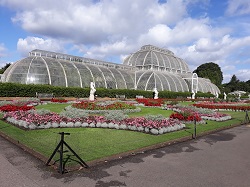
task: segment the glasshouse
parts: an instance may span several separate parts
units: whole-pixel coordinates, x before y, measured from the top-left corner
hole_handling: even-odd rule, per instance
[[[180,58],[175,56],[174,53],[168,50],[150,45],[145,45],[139,50],[125,58],[123,64],[119,64],[81,57],[46,51],[37,49],[30,52],[28,57],[20,60],[12,64],[4,73],[1,77],[1,82],[12,82],[26,84],[47,84],[56,86],[75,87],[89,87],[90,82],[94,82],[97,88],[124,89],[149,90],[151,91],[156,88],[159,91],[168,90],[178,92],[184,92],[186,91],[196,93],[199,91],[205,93],[209,92],[215,95],[219,94],[221,90],[208,79],[201,78],[191,72],[186,62]]]

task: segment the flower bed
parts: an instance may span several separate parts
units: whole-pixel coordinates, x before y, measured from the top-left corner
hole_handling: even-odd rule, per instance
[[[20,106],[24,106],[31,105],[29,106],[37,105],[40,101],[39,99],[35,98],[30,98],[26,99],[17,100],[9,101],[0,101],[0,106],[9,105]]]
[[[212,103],[209,102],[205,103],[200,103],[194,104],[192,105],[198,108],[204,108],[211,109],[216,110],[214,109],[221,110],[226,110],[239,111],[243,111],[250,110],[250,106],[248,105],[249,106],[242,104],[244,103]]]
[[[181,113],[172,113],[170,116],[170,118],[177,119],[181,121],[184,121],[188,123],[188,122],[192,122],[195,121],[200,122],[202,119],[199,115],[194,113],[195,114],[191,114],[185,115]]]
[[[163,109],[172,110],[179,113],[179,115],[175,114],[172,115],[174,116],[169,116],[175,118],[176,118],[180,120],[184,119],[185,120],[190,121],[195,119],[197,121],[202,121],[199,119],[208,120],[219,121],[223,121],[231,119],[231,116],[229,115],[220,113],[205,109],[201,109],[191,106],[183,106],[177,105],[171,106],[173,105],[169,105]]]
[[[179,130],[185,127],[185,125],[179,121],[180,120],[167,118],[158,120],[148,119],[144,117],[125,118],[120,120],[112,120],[108,119],[103,116],[91,116],[74,118],[70,118],[56,114],[57,113],[30,110],[31,111],[18,111],[8,112],[4,114],[4,119],[11,123],[27,129],[51,128],[66,127],[96,127],[103,128],[124,129],[130,130],[137,131],[154,134],[161,134],[174,131]]]
[[[133,113],[140,112],[141,110],[141,108],[137,107],[133,107],[133,109],[117,109],[107,110],[109,109],[103,110],[105,109],[101,110],[93,110],[83,109],[75,108],[72,106],[67,106],[66,108],[65,106],[65,111],[71,112],[72,114],[72,112],[76,113],[80,113],[85,112],[87,114],[102,114],[107,113],[111,111],[120,111],[124,113],[125,114],[129,113]]]
[[[81,101],[83,102],[73,104],[72,107],[79,109],[90,110],[117,110],[132,109],[136,109],[136,107],[132,104],[127,103],[123,102],[97,102]]]
[[[138,98],[135,100],[139,103],[145,104],[143,105],[146,106],[161,106],[164,102],[164,100],[162,99],[156,99],[142,98]]]
[[[0,107],[0,111],[4,112],[17,111],[25,111],[29,110],[34,109],[34,106],[26,106],[28,105],[19,106],[8,104],[6,105],[4,105]]]
[[[53,103],[66,103],[69,101],[63,98],[52,98],[50,101]]]

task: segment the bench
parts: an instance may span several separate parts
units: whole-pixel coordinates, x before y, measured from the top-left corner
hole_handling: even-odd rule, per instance
[[[124,95],[116,95],[116,99],[125,100],[126,98],[126,96]]]
[[[37,93],[36,91],[36,98],[40,99],[42,101],[50,101],[53,97],[54,99],[54,97],[53,93]]]
[[[145,97],[141,95],[136,95],[136,99],[141,99]]]

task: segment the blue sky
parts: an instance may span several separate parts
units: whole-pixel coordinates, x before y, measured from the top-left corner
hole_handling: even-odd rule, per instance
[[[27,56],[29,51],[36,49],[40,49],[58,52],[119,63],[129,54],[135,52],[143,45],[150,44],[169,49],[174,52],[176,56],[183,58],[188,64],[191,70],[195,69],[200,65],[208,62],[212,62],[216,63],[220,66],[223,73],[224,83],[229,82],[234,73],[240,81],[245,81],[250,80],[250,0],[244,0],[128,0],[124,1],[118,0],[60,0],[45,0],[41,1],[35,0],[18,1],[14,0],[0,0],[0,67],[2,67],[7,63],[12,63]]]

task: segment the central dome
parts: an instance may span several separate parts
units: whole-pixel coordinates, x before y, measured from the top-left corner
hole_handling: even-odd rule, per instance
[[[190,73],[187,63],[180,58],[176,57],[172,51],[165,49],[160,48],[152,45],[146,45],[141,47],[141,49],[134,53],[130,55],[125,59],[123,64],[136,67],[141,70],[147,70],[151,69],[154,70],[165,71],[183,73]]]

